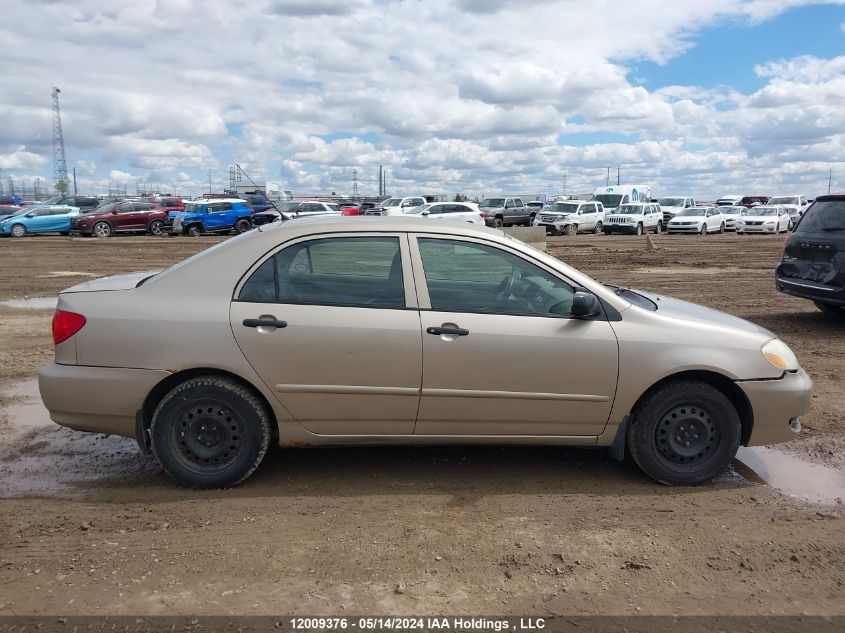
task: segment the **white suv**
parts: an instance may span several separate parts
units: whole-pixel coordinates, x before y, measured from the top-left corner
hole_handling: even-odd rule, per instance
[[[623,204],[618,207],[610,214],[606,214],[602,230],[604,234],[617,233],[632,233],[640,236],[647,230],[660,233],[663,227],[663,218],[660,206],[655,203],[644,203],[637,202]]]
[[[475,203],[441,202],[436,203],[428,203],[422,206],[414,207],[405,211],[402,216],[413,217],[425,216],[431,219],[444,220],[451,220],[485,225],[484,215]]]
[[[601,202],[572,200],[570,201],[559,201],[547,206],[535,216],[533,226],[538,227],[544,227],[548,233],[555,235],[566,234],[571,236],[583,231],[601,233],[604,223],[605,211]]]
[[[425,198],[420,196],[413,196],[415,197],[390,198],[383,201],[376,207],[366,211],[366,215],[399,215],[408,209],[418,207],[426,204]]]

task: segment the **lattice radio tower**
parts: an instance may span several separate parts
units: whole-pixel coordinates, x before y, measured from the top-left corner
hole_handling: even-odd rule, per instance
[[[60,89],[54,86],[52,89],[53,109],[53,139],[54,161],[54,185],[57,191],[61,193],[67,193],[69,185],[66,161],[65,148],[63,138],[59,100]]]

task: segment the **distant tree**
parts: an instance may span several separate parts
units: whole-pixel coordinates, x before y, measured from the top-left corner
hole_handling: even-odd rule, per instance
[[[461,193],[457,193],[455,196],[454,201],[457,202],[464,202],[468,201],[468,197],[465,195]]]
[[[69,185],[67,181],[61,178],[56,184],[56,189],[59,194],[64,195],[69,191]]]

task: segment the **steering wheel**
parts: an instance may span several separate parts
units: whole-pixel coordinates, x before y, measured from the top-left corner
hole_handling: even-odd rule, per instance
[[[509,295],[514,283],[514,275],[505,275],[497,287],[495,294],[495,300],[497,303],[505,300]]]

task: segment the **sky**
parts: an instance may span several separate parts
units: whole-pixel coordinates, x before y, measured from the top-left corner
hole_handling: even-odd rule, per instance
[[[379,164],[386,167],[390,194],[534,194],[588,193],[620,174],[622,183],[649,183],[655,195],[692,195],[705,200],[728,194],[823,194],[832,169],[833,190],[845,190],[845,3],[793,0],[341,0],[4,0],[0,65],[0,181],[24,183],[40,177],[53,184],[51,85],[59,86],[68,169],[75,167],[80,193],[105,193],[110,184],[134,192],[137,185],[191,195],[228,186],[230,164],[239,163],[254,180],[271,182],[298,195],[325,193],[352,194],[354,177],[361,195],[376,195]]]

